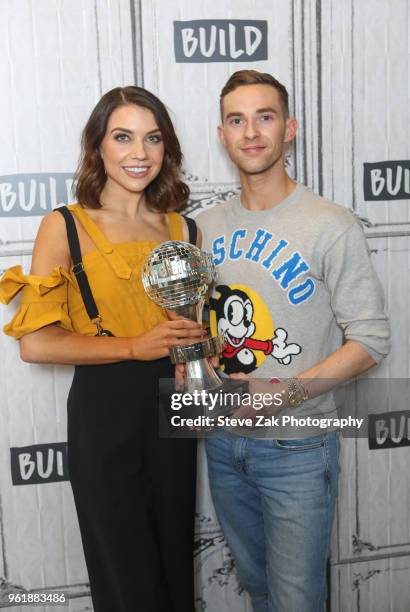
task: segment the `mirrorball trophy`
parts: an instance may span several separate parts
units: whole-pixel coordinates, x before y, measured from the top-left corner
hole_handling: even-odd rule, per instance
[[[142,282],[147,295],[158,305],[197,322],[202,323],[202,313],[205,296],[209,286],[216,278],[216,270],[211,256],[192,244],[181,241],[167,241],[152,251],[146,260],[142,274]],[[207,359],[222,352],[224,336],[220,335],[192,343],[188,345],[176,346],[169,349],[171,361],[175,364],[183,362],[186,366],[186,381],[184,390],[190,393],[196,390],[213,390],[222,386],[222,381]]]

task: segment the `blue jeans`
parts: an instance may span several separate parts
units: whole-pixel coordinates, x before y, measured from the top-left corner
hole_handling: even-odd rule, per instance
[[[338,460],[339,442],[337,432],[296,440],[266,440],[246,438],[228,434],[211,437],[206,440],[206,446],[211,492],[217,516],[236,562],[237,573],[244,588],[249,592],[255,612],[322,612],[326,596],[326,566],[337,490],[339,469]]]

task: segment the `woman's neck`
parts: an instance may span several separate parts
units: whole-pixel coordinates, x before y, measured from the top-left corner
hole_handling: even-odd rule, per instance
[[[102,190],[100,197],[100,202],[103,210],[132,220],[146,212],[147,210],[146,202],[144,192],[135,193],[133,192],[129,192],[123,189],[119,189],[118,186],[107,183]]]

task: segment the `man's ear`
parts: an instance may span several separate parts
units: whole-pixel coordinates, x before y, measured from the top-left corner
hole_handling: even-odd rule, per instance
[[[217,130],[218,136],[220,141],[225,148],[226,146],[226,142],[223,127],[222,123],[221,125],[218,125]]]
[[[293,117],[291,117],[286,120],[286,128],[285,132],[284,141],[285,143],[289,143],[295,138],[297,131],[298,127],[298,123],[296,119]]]

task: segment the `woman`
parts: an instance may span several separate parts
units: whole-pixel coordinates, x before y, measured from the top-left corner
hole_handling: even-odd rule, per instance
[[[169,115],[161,101],[144,89],[132,86],[110,90],[96,105],[83,132],[81,160],[78,173],[77,204],[67,207],[74,220],[79,239],[82,261],[74,266],[64,217],[56,210],[43,219],[35,243],[30,276],[24,276],[19,265],[6,272],[0,283],[0,296],[6,304],[23,287],[21,307],[4,331],[20,340],[21,358],[27,362],[69,364],[77,366],[68,401],[68,445],[69,471],[79,520],[95,612],[190,612],[194,611],[192,563],[196,450],[194,440],[158,438],[157,380],[175,375],[168,357],[169,346],[188,343],[204,334],[200,324],[181,318],[168,320],[166,312],[148,299],[139,278],[146,255],[157,245],[169,239],[189,240],[186,223],[176,211],[184,208],[190,190],[179,178],[182,155]],[[90,315],[78,286],[84,278],[82,263],[89,283],[97,316]],[[103,329],[113,335],[96,336]]]

